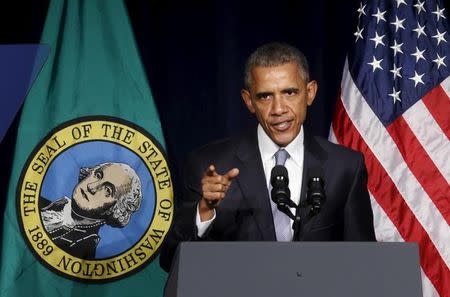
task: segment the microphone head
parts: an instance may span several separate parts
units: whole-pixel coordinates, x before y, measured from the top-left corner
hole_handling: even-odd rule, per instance
[[[321,188],[322,187],[324,186],[324,182],[322,168],[318,167],[314,167],[310,169],[308,173],[308,187],[311,187],[313,183],[315,184],[320,183]]]
[[[272,200],[278,205],[282,204],[282,208],[289,204],[290,198],[290,191],[288,186],[289,182],[287,169],[282,165],[276,165],[271,172],[271,186],[272,184],[271,196]]]
[[[273,186],[279,182],[283,182],[287,186],[289,183],[288,173],[286,167],[285,167],[282,165],[277,165],[272,169],[271,174],[271,185]]]
[[[309,170],[308,188],[307,195],[307,203],[311,206],[311,210],[313,214],[319,213],[323,204],[325,203],[326,197],[324,189],[324,182],[322,170],[320,167],[314,167]]]

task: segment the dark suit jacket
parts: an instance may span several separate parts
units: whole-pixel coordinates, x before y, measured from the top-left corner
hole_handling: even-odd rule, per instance
[[[168,272],[176,247],[180,241],[203,240],[226,241],[275,241],[276,237],[268,191],[258,145],[256,128],[237,136],[206,145],[191,154],[185,165],[183,202],[176,210],[177,214],[170,232],[165,241],[160,260],[163,268]],[[310,136],[305,130],[304,147],[304,164],[301,194],[301,202],[306,199],[308,172],[313,168],[318,167],[322,168],[325,187],[326,201],[319,214],[310,218],[308,209],[304,208],[301,212],[302,222],[302,230],[299,240],[310,241],[375,241],[372,212],[367,187],[367,173],[362,154],[329,142],[322,138]],[[203,173],[210,164],[214,164],[220,175],[235,167],[241,171],[233,182],[225,198],[216,210],[216,218],[203,238],[198,238],[195,221],[197,204],[201,196],[201,187],[200,183]]]

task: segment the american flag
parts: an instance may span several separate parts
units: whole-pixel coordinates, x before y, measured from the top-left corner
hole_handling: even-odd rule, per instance
[[[368,188],[371,195],[377,241],[402,241],[415,242],[419,244],[424,296],[449,296],[450,288],[450,140],[450,40],[448,20],[443,3],[433,0],[363,0],[357,10],[358,24],[353,37],[354,45],[348,54],[344,68],[340,95],[338,99],[330,133],[330,139],[364,153],[369,175]]]

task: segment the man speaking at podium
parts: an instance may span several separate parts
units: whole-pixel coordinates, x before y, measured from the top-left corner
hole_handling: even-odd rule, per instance
[[[190,155],[185,166],[183,197],[170,233],[167,238],[161,254],[161,266],[168,271],[178,242],[196,240],[225,241],[375,241],[372,212],[367,187],[367,173],[362,154],[329,142],[324,139],[310,135],[303,127],[307,109],[313,102],[318,88],[316,81],[310,80],[307,60],[302,53],[290,45],[278,43],[270,43],[260,47],[248,57],[245,69],[244,88],[241,92],[241,96],[250,112],[254,114],[259,122],[258,126],[237,136],[205,145]]]

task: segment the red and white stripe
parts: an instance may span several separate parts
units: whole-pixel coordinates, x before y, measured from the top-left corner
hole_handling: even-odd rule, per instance
[[[450,166],[450,77],[440,84],[386,128],[378,119],[356,86],[348,70],[348,61],[346,61],[341,88],[342,93],[337,103],[330,136],[331,140],[364,153],[369,175],[368,188],[371,195],[377,241],[400,241],[417,242],[419,246],[423,278],[423,286],[424,296],[449,296],[450,286]]]

